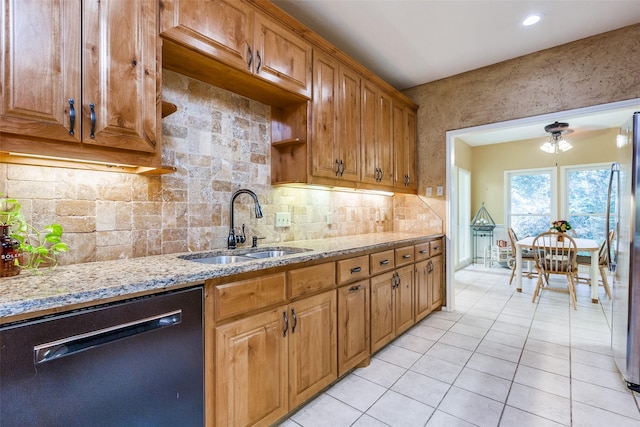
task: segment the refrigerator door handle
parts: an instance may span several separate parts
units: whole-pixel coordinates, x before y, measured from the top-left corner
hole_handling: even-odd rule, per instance
[[[609,179],[607,199],[606,214],[606,231],[605,236],[609,261],[609,268],[611,272],[615,272],[616,268],[616,260],[612,251],[611,242],[609,238],[611,214],[611,201],[613,189],[614,175],[616,176],[617,180],[616,185],[616,189],[620,188],[619,187],[619,175],[620,167],[619,163],[613,163],[611,167],[610,175]],[[616,243],[618,240],[616,237]]]

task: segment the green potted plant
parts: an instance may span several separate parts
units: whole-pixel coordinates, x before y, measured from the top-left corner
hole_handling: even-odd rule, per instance
[[[0,267],[0,276],[10,276],[18,274],[21,268],[25,268],[35,274],[42,274],[38,267],[45,266],[53,268],[58,264],[57,257],[60,253],[68,251],[68,245],[62,241],[63,227],[56,223],[47,225],[41,230],[26,222],[22,213],[20,204],[16,199],[6,198],[0,198],[0,228],[2,239],[2,259]]]

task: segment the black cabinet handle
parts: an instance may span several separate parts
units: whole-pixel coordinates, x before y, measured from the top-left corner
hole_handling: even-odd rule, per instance
[[[387,259],[380,261],[380,265],[388,265],[390,261]]]
[[[407,259],[411,258],[411,255],[409,254],[405,254],[404,256],[403,254],[403,259]]]
[[[283,333],[283,337],[286,337],[287,331],[288,331],[289,323],[288,317],[286,311],[283,311],[283,316],[285,325]]]
[[[95,111],[95,107],[94,103],[90,103],[89,105],[90,109],[90,119],[91,123],[90,132],[90,138],[95,138],[96,117]]]
[[[428,263],[428,272],[431,273],[433,271],[434,267],[434,266],[431,260]]]
[[[358,286],[354,286],[350,288],[349,287],[349,292],[354,292],[358,291],[363,287],[360,285],[356,285]]]
[[[74,130],[76,114],[74,106],[74,99],[70,99],[68,100],[69,104],[69,110],[70,126],[69,135],[74,135]]]
[[[420,250],[419,253],[422,254],[426,254],[428,252],[425,248],[424,250]]]
[[[293,308],[291,310],[293,320],[292,333],[294,333],[297,325],[297,317],[295,312]]]
[[[436,251],[440,250],[440,246],[435,246],[434,249],[434,251]]]
[[[358,273],[362,271],[362,268],[360,267],[355,267],[350,269],[351,274]]]
[[[345,165],[343,161],[344,160],[340,160],[340,176],[342,177],[344,173],[345,169]]]
[[[336,176],[338,176],[340,172],[340,163],[338,159],[336,159],[335,162],[335,172]]]
[[[256,73],[259,73],[260,71],[262,59],[258,49],[256,52],[257,60]]]
[[[248,62],[247,69],[250,70],[252,65],[253,59],[253,53],[251,47],[252,46],[248,46],[248,51],[249,57]]]

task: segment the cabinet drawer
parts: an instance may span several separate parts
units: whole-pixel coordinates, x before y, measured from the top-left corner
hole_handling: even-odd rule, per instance
[[[366,278],[369,276],[369,256],[367,255],[343,260],[337,262],[337,266],[338,284],[340,285],[354,281]]]
[[[333,262],[298,269],[287,272],[287,278],[289,285],[289,293],[290,297],[295,297],[317,291],[323,289],[331,288],[335,286],[335,263]]]
[[[438,239],[430,242],[430,256],[434,256],[442,253],[443,248],[442,247],[442,239]]]
[[[408,264],[414,262],[414,246],[408,246],[406,247],[399,248],[395,250],[395,262],[396,266],[400,266]]]
[[[395,259],[394,250],[390,250],[381,252],[370,255],[370,267],[371,275],[373,275],[387,271],[395,268]]]
[[[424,259],[427,259],[430,255],[430,242],[427,242],[415,245],[415,261],[420,261]]]
[[[285,272],[241,281],[215,286],[214,299],[215,316],[216,322],[220,320],[274,304],[286,302]]]

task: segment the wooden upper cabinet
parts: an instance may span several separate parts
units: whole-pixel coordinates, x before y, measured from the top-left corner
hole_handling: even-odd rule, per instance
[[[163,0],[161,8],[160,34],[166,41],[163,47],[163,65],[167,68],[268,104],[280,106],[302,101],[311,97],[311,80],[312,46],[301,37],[245,2],[238,0]],[[266,86],[262,81],[270,82]]]
[[[149,166],[158,164],[160,159],[159,126],[159,84],[156,60],[157,48],[157,2],[153,0],[111,1],[74,1],[4,0],[2,4],[3,36],[4,41],[1,74],[3,91],[0,108],[0,150],[29,154]]]
[[[332,178],[337,180],[360,181],[360,161],[359,157],[360,137],[360,79],[359,75],[327,54],[316,49],[314,53],[313,70],[313,92],[312,148],[312,175],[316,177]]]
[[[162,15],[160,27],[160,31],[165,34],[169,34],[172,39],[187,45],[191,45],[205,54],[215,58],[219,61],[248,73],[252,72],[249,61],[252,51],[253,29],[253,8],[241,1],[225,1],[221,0],[207,1],[179,0],[164,0],[162,7]]]
[[[415,191],[417,188],[416,163],[416,143],[417,131],[416,114],[414,110],[408,106],[398,103],[394,103],[393,108],[393,130],[394,152],[394,187]]]
[[[252,65],[254,73],[261,78],[271,82],[287,90],[301,95],[310,98],[312,78],[311,66],[312,62],[312,50],[311,45],[290,31],[260,13],[256,13],[254,23],[253,60]]]
[[[389,186],[393,186],[393,132],[392,99],[390,95],[380,89],[374,84],[364,79],[362,79],[362,115],[361,119],[362,175],[362,182]]]
[[[338,84],[339,64],[329,56],[316,49],[313,55],[313,63],[312,142],[311,148],[312,164],[311,175],[320,177],[337,178],[339,164],[338,125],[338,103],[337,98],[339,90]]]
[[[351,181],[360,181],[360,102],[360,76],[347,66],[341,64],[339,76],[339,126],[340,178]]]
[[[157,6],[154,0],[142,0],[126,1],[113,0],[109,1],[84,1],[83,6],[82,85],[83,89],[82,112],[82,128],[83,142],[114,148],[152,152],[156,151],[156,90],[157,78],[156,74]]]
[[[69,100],[73,98],[76,110],[81,110],[80,50],[81,1],[53,2],[43,2],[39,0],[3,0],[1,17],[4,44],[2,48],[2,97],[0,107],[0,132],[4,134],[26,135],[36,138],[51,138],[71,142],[80,142],[79,124],[74,125],[76,132],[70,134]]]

